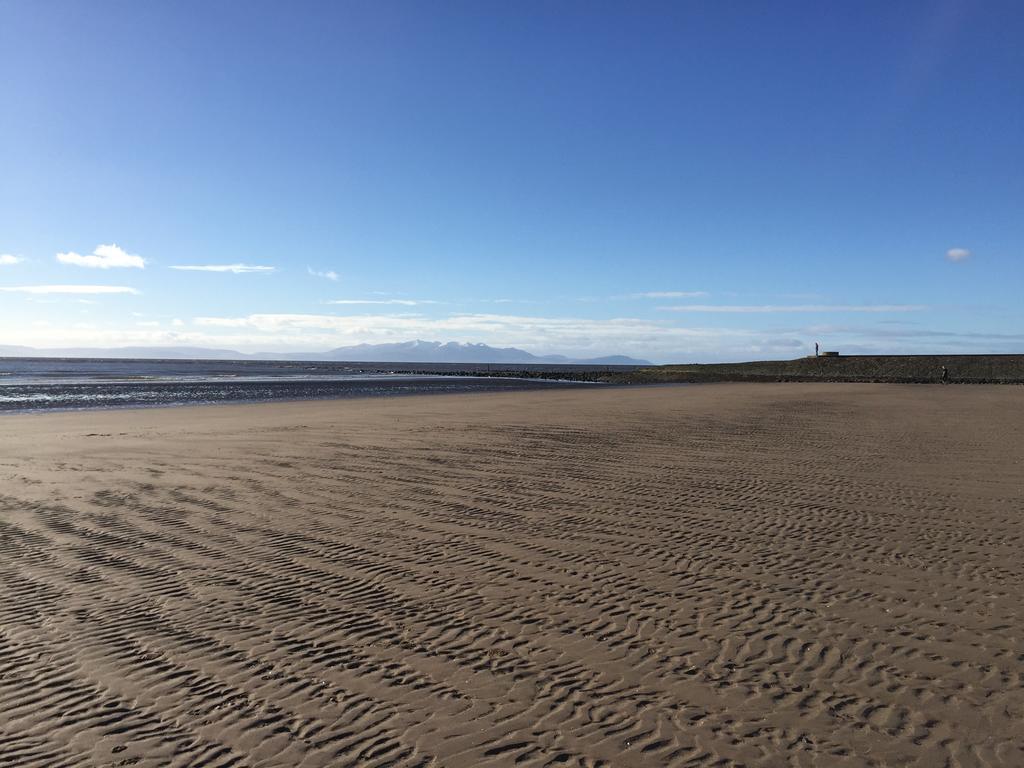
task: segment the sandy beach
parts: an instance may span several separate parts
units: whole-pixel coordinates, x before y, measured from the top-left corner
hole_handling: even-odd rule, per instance
[[[720,384],[703,386],[573,390],[3,416],[0,422],[0,764],[7,766],[609,766],[1023,766],[1024,757],[1024,394],[1022,387],[833,384]]]

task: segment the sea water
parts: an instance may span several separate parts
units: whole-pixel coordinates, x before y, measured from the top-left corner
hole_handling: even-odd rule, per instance
[[[253,402],[407,395],[411,394],[508,391],[557,387],[583,386],[582,382],[565,380],[565,376],[587,369],[583,366],[501,366],[501,370],[514,370],[548,378],[519,378],[495,376],[487,365],[410,363],[369,363],[278,361],[167,360],[40,358],[0,358],[0,411],[22,411],[180,405],[226,402]]]

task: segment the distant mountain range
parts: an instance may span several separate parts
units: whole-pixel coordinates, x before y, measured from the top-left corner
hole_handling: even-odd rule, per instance
[[[382,344],[364,344],[337,348],[321,353],[260,353],[246,354],[232,350],[195,347],[135,347],[42,349],[19,346],[0,346],[0,357],[78,357],[101,358],[187,359],[248,360],[298,360],[323,361],[380,362],[555,364],[616,365],[650,365],[649,361],[618,355],[586,359],[571,358],[560,355],[535,355],[517,348],[497,348],[482,344],[414,340],[406,342]]]

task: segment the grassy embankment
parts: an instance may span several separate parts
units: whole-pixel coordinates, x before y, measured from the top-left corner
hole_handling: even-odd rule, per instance
[[[793,360],[714,364],[695,364],[654,366],[627,372],[609,372],[602,380],[619,383],[658,383],[738,381],[832,381],[855,382],[924,383],[941,381],[943,365],[947,368],[949,383],[1024,383],[1024,355],[892,355],[876,356],[806,357]]]

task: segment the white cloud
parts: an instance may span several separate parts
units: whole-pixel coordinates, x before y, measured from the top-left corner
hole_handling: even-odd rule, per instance
[[[325,304],[336,305],[399,305],[403,306],[432,305],[440,304],[441,302],[430,300],[413,300],[399,299],[377,300],[345,299],[340,300],[331,300],[324,302]]]
[[[32,286],[0,287],[0,291],[34,294],[139,294],[136,289],[124,286],[87,285],[38,285]]]
[[[182,327],[185,325],[184,321],[179,318],[174,318],[172,321],[172,326],[177,327]]]
[[[924,311],[929,307],[923,305],[681,305],[666,307],[657,307],[661,310],[676,312],[709,313],[816,313],[839,312],[879,313]]]
[[[307,271],[311,276],[320,277],[336,282],[340,278],[339,274],[332,270],[324,271],[318,271],[314,270],[310,267],[307,267]]]
[[[105,269],[114,268],[144,268],[146,262],[142,257],[128,253],[116,245],[98,245],[92,253],[84,256],[73,252],[59,253],[55,256],[60,263],[84,267]]]
[[[239,263],[234,264],[216,265],[180,265],[170,266],[170,269],[185,271],[196,271],[240,274],[245,273],[271,273],[276,271],[276,267],[270,266],[256,266]]]
[[[643,298],[657,299],[664,298],[691,298],[704,297],[710,295],[705,291],[654,291],[650,292],[645,292],[629,294],[628,298],[638,299]]]
[[[9,266],[17,264],[25,260],[22,257],[10,254],[0,254],[0,266]]]
[[[187,324],[156,327],[129,327],[103,323],[91,328],[40,321],[0,325],[0,343],[47,347],[87,346],[93,347],[178,345],[235,349],[254,352],[323,351],[339,346],[413,340],[482,342],[497,347],[516,346],[538,354],[559,353],[581,358],[617,353],[664,362],[711,361],[788,358],[806,354],[816,339],[824,342],[822,347],[848,353],[923,353],[1019,350],[1021,334],[960,334],[922,328],[905,329],[882,326],[808,325],[774,329],[683,327],[667,322],[630,318],[599,319],[463,313],[439,317],[407,314],[349,315],[315,314],[257,314],[244,316],[200,317]]]
[[[220,327],[254,327],[255,323],[259,321],[254,319],[261,316],[231,318],[227,317],[197,317],[193,318],[193,323],[199,326]]]
[[[961,262],[970,258],[972,254],[970,250],[962,248],[951,248],[946,253],[947,260],[954,262]]]
[[[0,343],[47,347],[87,346],[92,347],[179,345],[235,349],[252,352],[323,351],[339,346],[420,339],[485,343],[497,347],[515,346],[538,354],[557,353],[580,358],[616,353],[657,360],[709,360],[731,355],[735,360],[771,354],[789,356],[797,345],[792,334],[713,328],[679,328],[667,323],[628,318],[604,319],[531,317],[489,314],[458,314],[437,318],[405,314],[356,315],[266,314],[235,317],[194,317],[187,327],[129,327],[105,324],[92,329],[49,323],[41,327],[0,325]]]
[[[537,352],[557,352],[580,357],[617,353],[647,357],[674,354],[681,348],[713,349],[725,339],[742,340],[751,337],[751,332],[732,329],[682,328],[663,323],[630,318],[598,319],[536,317],[489,314],[455,314],[439,318],[414,315],[255,314],[242,317],[195,317],[192,324],[201,329],[226,329],[226,336],[216,331],[219,345],[233,344],[262,349],[325,349],[350,344],[404,341],[415,339],[480,342],[496,346],[514,346]]]

